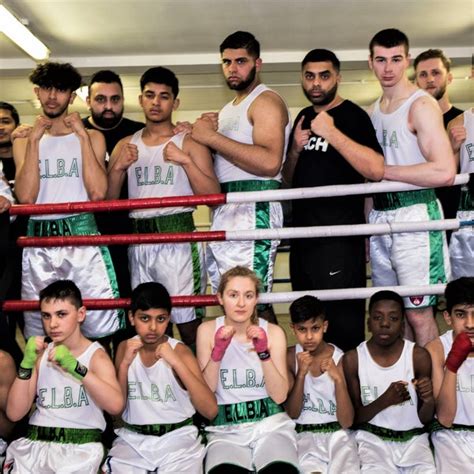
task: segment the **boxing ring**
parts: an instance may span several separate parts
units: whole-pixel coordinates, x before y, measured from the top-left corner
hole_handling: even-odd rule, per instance
[[[204,231],[168,233],[70,236],[26,237],[19,237],[17,244],[21,247],[99,246],[218,241],[279,240],[284,239],[347,236],[364,236],[408,232],[447,230],[456,230],[461,227],[474,225],[474,221],[461,221],[457,219],[444,219],[435,221],[409,222],[400,222],[389,224],[370,224],[304,227],[292,227],[273,229],[222,231]],[[223,193],[210,195],[188,196],[91,202],[76,202],[53,204],[25,205],[14,205],[10,210],[10,215],[34,215],[65,214],[91,212],[108,212],[128,210],[201,205],[213,206],[230,203],[271,202],[313,198],[359,195],[371,195],[376,193],[419,190],[425,188],[405,183],[383,181],[385,182],[275,190]],[[430,285],[350,288],[341,289],[262,293],[259,297],[259,303],[288,303],[308,293],[324,301],[369,298],[374,293],[381,290],[390,290],[398,292],[402,296],[429,295],[440,295],[444,293],[445,284]],[[173,305],[178,307],[201,306],[218,306],[216,295],[196,295],[192,296],[172,296]],[[102,309],[129,308],[130,300],[125,298],[113,299],[88,299],[84,297],[84,304],[89,309]],[[38,301],[10,300],[3,302],[3,311],[23,311],[40,309]],[[469,181],[469,174],[456,175],[454,185],[463,185]]]

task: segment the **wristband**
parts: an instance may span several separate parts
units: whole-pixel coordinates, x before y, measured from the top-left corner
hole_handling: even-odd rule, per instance
[[[25,367],[20,366],[17,373],[17,377],[22,380],[29,380],[31,377],[32,373],[32,369],[28,368],[23,368]]]
[[[55,357],[54,358],[59,364],[62,367],[69,373],[76,378],[80,380],[84,378],[88,371],[87,367],[82,364],[72,355],[67,347],[63,345],[60,345],[56,347]]]
[[[269,360],[271,357],[271,356],[268,350],[264,350],[266,351],[258,352],[257,354],[260,360],[263,361]]]

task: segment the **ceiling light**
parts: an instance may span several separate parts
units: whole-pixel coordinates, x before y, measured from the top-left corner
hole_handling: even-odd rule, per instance
[[[43,60],[48,58],[50,52],[46,46],[36,37],[11,13],[2,5],[0,5],[0,30],[28,54],[37,60]]]

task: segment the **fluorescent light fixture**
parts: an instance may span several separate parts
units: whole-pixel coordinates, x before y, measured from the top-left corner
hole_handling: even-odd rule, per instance
[[[36,37],[11,13],[2,5],[0,5],[0,30],[28,54],[37,60],[43,60],[48,58],[50,52],[46,46]]]

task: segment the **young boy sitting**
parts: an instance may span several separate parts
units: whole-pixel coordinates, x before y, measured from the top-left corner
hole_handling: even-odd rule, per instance
[[[36,409],[30,418],[28,436],[12,442],[8,448],[4,468],[5,472],[12,473],[96,473],[104,456],[103,448],[100,441],[105,422],[102,409],[117,415],[123,408],[123,398],[111,361],[99,343],[88,340],[81,332],[81,323],[86,319],[86,310],[82,303],[81,293],[73,281],[59,280],[49,285],[40,292],[40,310],[46,338],[42,336],[30,337],[27,342],[24,355],[16,378],[9,392],[6,411],[11,421],[18,421],[28,413],[36,397]]]
[[[435,458],[438,471],[442,473],[463,473],[470,469],[474,466],[474,392],[472,384],[474,379],[474,277],[463,277],[449,283],[445,288],[446,308],[444,316],[446,323],[452,328],[440,337],[429,343],[426,347],[432,357],[433,371],[433,387],[436,404],[436,413],[439,424],[435,424],[435,430],[431,436],[435,452]]]
[[[423,426],[432,419],[434,411],[434,400],[431,379],[431,360],[427,351],[402,337],[404,326],[404,306],[402,298],[397,293],[390,291],[379,291],[372,296],[369,303],[368,329],[372,334],[370,339],[344,355],[343,366],[348,388],[355,409],[356,442],[357,440],[362,472],[412,472],[435,473],[434,461],[429,445],[428,434],[424,433]]]
[[[6,407],[9,390],[15,379],[16,370],[14,361],[10,354],[0,349],[0,431],[0,467],[3,465],[4,457],[7,446],[7,442],[14,428],[14,424],[6,417]]]
[[[343,353],[339,348],[324,341],[324,334],[327,330],[328,325],[322,304],[317,298],[307,295],[296,300],[290,305],[291,326],[299,343],[295,346],[289,347],[287,353],[287,362],[292,386],[286,404],[286,411],[296,422],[299,464],[302,472],[341,473],[352,473],[360,471],[356,443],[345,429],[352,425],[354,413],[344,377],[341,361]]]
[[[135,337],[122,342],[119,346],[115,363],[122,392],[127,401],[122,417],[125,426],[117,431],[118,437],[114,442],[103,467],[103,472],[134,474],[151,472],[201,473],[205,450],[192,419],[197,409],[204,417],[211,419],[217,415],[217,403],[215,397],[203,379],[196,359],[189,348],[175,339],[168,337],[165,332],[170,320],[171,308],[171,299],[164,286],[154,282],[139,284],[132,292],[129,318],[137,333]]]

